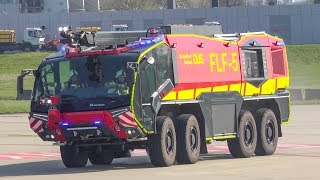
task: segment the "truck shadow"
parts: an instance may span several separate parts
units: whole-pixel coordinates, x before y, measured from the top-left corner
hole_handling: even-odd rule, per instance
[[[142,169],[157,168],[152,165],[148,156],[140,156],[136,157],[128,158],[115,159],[111,165],[102,166],[92,166],[89,162],[85,168],[65,168],[61,160],[52,160],[32,162],[4,165],[0,165],[0,177],[25,176],[48,175],[77,174],[93,172],[98,172],[119,170],[130,169],[139,169],[144,170]],[[215,160],[221,160],[232,159],[231,155],[227,154],[208,154],[206,155],[201,155],[200,160],[198,161]],[[177,164],[173,166],[182,166]]]

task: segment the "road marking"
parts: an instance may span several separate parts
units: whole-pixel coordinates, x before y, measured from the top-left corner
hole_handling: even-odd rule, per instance
[[[0,154],[0,160],[15,160],[22,159],[20,160],[27,159],[38,159],[51,158],[55,159],[60,158],[60,153],[58,152],[29,152],[25,153],[8,153]]]
[[[22,153],[4,153],[0,154],[0,160],[17,160],[36,159],[61,159],[60,152],[24,152]],[[281,152],[281,150],[302,149],[316,149],[320,148],[320,144],[281,144],[278,147],[278,152],[274,155],[287,156],[308,157],[316,157],[320,158],[320,155],[314,154],[301,154],[289,152],[288,153],[284,152]],[[227,146],[220,146],[209,145],[207,146],[209,154],[210,153],[220,153],[229,154],[229,151]],[[133,157],[138,156],[147,156],[146,150],[140,149],[136,149],[138,150],[134,150],[131,154]]]

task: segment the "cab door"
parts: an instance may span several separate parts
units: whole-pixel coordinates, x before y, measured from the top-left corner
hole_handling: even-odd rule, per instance
[[[136,80],[134,91],[133,107],[135,115],[138,120],[145,129],[145,131],[154,131],[155,127],[155,122],[154,120],[156,116],[155,105],[154,107],[155,98],[157,98],[159,103],[162,97],[161,94],[162,89],[158,88],[165,86],[167,91],[173,89],[173,74],[172,59],[171,50],[165,43],[158,45],[152,50],[142,56],[139,64],[138,73]]]

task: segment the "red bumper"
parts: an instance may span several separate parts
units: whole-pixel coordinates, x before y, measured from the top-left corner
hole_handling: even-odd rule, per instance
[[[127,135],[120,127],[115,121],[112,115],[109,111],[99,111],[79,112],[75,112],[61,113],[59,110],[55,109],[50,109],[48,115],[48,127],[58,141],[64,142],[66,139],[64,135],[65,129],[64,130],[64,125],[66,125],[72,127],[77,127],[90,126],[95,127],[97,123],[102,124],[104,128],[105,128],[115,136],[118,138],[123,139],[128,139]]]

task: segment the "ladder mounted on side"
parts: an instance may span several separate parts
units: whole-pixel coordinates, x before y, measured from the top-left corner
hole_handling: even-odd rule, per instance
[[[224,40],[229,41],[238,41],[242,37],[246,35],[262,35],[266,34],[265,31],[260,31],[262,32],[252,32],[242,33],[226,34],[215,34],[214,37]]]

